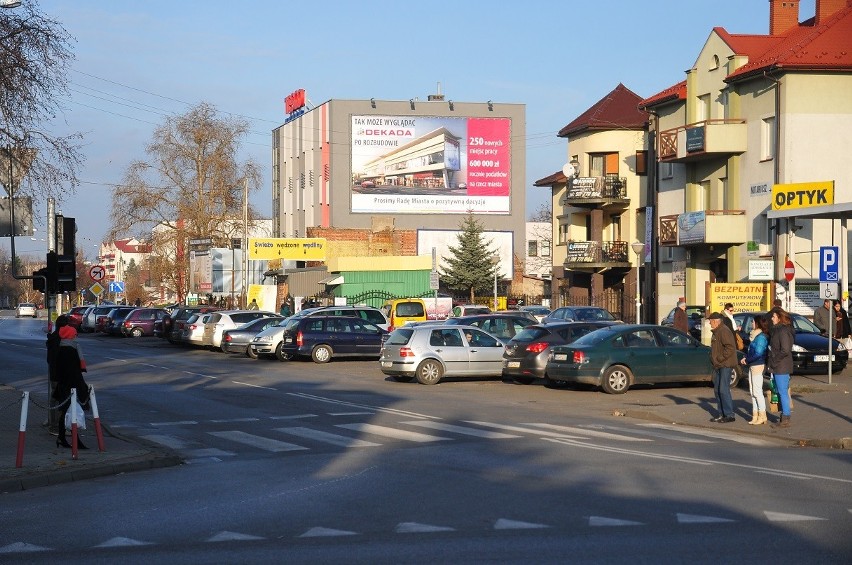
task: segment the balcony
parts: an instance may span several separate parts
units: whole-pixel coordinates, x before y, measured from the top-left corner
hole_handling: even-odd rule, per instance
[[[747,124],[745,120],[739,119],[719,119],[715,120],[707,120],[667,130],[661,131],[659,135],[659,156],[661,161],[672,162],[686,162],[744,153],[747,147]]]
[[[626,206],[631,202],[627,196],[627,177],[605,176],[598,177],[581,177],[573,180],[567,189],[565,196],[559,203],[563,206],[588,207],[592,208],[605,207],[615,204]]]
[[[630,267],[629,257],[630,245],[624,241],[590,241],[568,240],[567,245],[567,256],[563,265],[567,269],[596,269],[606,267]]]
[[[661,216],[659,228],[659,245],[664,246],[692,246],[706,244],[717,244],[738,245],[747,242],[747,219],[744,210],[709,210],[705,211],[689,212],[676,215]]]

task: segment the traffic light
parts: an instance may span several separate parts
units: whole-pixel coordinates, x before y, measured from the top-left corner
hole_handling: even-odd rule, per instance
[[[52,293],[71,292],[76,291],[76,265],[74,256],[59,255],[54,252],[48,252],[46,273],[48,278],[48,291]]]
[[[76,257],[76,232],[77,230],[75,218],[70,218],[57,214],[55,217],[55,247],[57,254],[72,257]]]
[[[38,291],[46,294],[45,279],[48,278],[48,268],[42,268],[33,272],[32,287],[34,291]]]

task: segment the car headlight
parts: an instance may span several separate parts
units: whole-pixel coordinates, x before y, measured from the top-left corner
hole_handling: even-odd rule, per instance
[[[271,344],[272,342],[272,338],[268,336],[255,336],[252,341],[253,343],[262,344]]]
[[[808,350],[803,347],[799,345],[795,344],[794,343],[791,349],[791,350],[795,352],[805,352]]]

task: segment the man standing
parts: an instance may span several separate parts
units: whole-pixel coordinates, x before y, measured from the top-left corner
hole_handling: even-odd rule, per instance
[[[813,320],[814,324],[819,328],[822,334],[828,334],[829,323],[830,324],[834,322],[831,310],[832,309],[831,300],[825,298],[823,307],[817,308],[814,313]]]
[[[688,320],[686,312],[686,305],[685,301],[678,301],[674,314],[673,324],[674,328],[683,332],[689,334]]]
[[[737,362],[736,347],[733,331],[723,322],[724,316],[718,312],[714,312],[709,317],[712,334],[710,355],[713,368],[713,380],[714,392],[720,414],[710,421],[720,423],[729,423],[735,421],[730,386],[731,376]]]

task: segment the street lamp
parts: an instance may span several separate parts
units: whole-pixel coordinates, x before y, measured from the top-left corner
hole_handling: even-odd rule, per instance
[[[645,244],[635,240],[631,245],[632,250],[637,254],[636,279],[636,324],[640,323],[641,300],[640,287],[640,276],[641,256],[645,248]]]

